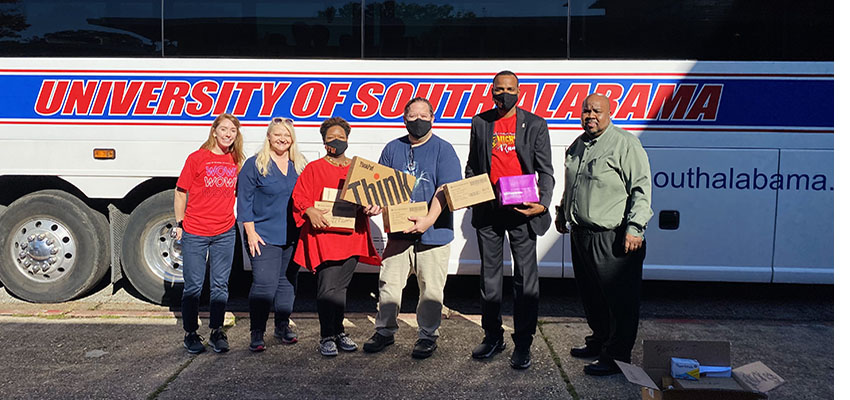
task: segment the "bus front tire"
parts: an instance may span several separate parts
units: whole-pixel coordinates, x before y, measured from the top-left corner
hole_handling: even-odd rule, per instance
[[[42,190],[22,197],[9,205],[0,217],[0,279],[9,292],[24,300],[40,303],[55,303],[70,300],[86,293],[100,281],[109,269],[110,261],[109,229],[106,217],[90,208],[78,198],[60,190]]]

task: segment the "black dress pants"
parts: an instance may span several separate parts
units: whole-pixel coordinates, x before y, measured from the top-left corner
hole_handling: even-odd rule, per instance
[[[488,340],[497,340],[503,336],[501,310],[503,279],[503,251],[505,232],[509,235],[510,250],[514,260],[513,281],[514,308],[513,312],[515,332],[513,338],[515,346],[527,348],[531,345],[536,328],[538,314],[539,286],[536,246],[537,237],[531,230],[528,223],[528,218],[508,208],[500,208],[492,211],[489,220],[491,224],[476,229],[481,262],[480,289],[482,316],[482,327]]]
[[[631,352],[636,339],[639,320],[640,296],[643,263],[646,253],[646,242],[636,251],[624,253],[625,228],[621,227],[614,230],[597,231],[580,227],[571,227],[571,250],[573,266],[576,281],[589,326],[593,333],[585,339],[587,346],[601,348],[601,359],[631,362]]]
[[[354,256],[345,260],[337,261],[328,261],[321,264],[316,268],[317,278],[317,308],[320,325],[320,333],[322,338],[332,337],[344,333],[343,323],[347,297],[347,290],[357,265],[358,257]]]

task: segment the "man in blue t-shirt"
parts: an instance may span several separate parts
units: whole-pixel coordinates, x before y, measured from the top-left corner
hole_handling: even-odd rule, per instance
[[[392,141],[385,146],[379,160],[380,164],[412,174],[416,179],[411,198],[415,202],[429,202],[429,211],[426,216],[409,218],[415,224],[404,232],[388,234],[379,280],[379,305],[375,325],[376,332],[363,346],[365,352],[377,352],[394,343],[394,335],[398,330],[397,318],[401,304],[402,292],[410,274],[415,274],[419,283],[420,293],[417,309],[418,339],[413,349],[412,357],[422,359],[431,356],[436,348],[443,301],[443,292],[446,281],[453,231],[452,212],[447,209],[443,185],[462,179],[459,159],[450,143],[433,134],[431,127],[434,120],[433,107],[427,99],[416,97],[405,105],[404,119],[408,134]]]

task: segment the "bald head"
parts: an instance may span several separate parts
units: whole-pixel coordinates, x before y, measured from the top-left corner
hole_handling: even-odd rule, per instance
[[[583,101],[582,106],[581,124],[586,133],[594,137],[601,135],[610,124],[610,101],[606,96],[596,93],[590,95]]]

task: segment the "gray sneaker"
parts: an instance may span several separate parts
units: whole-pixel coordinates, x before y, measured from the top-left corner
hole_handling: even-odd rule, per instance
[[[336,343],[339,349],[348,352],[353,352],[358,349],[358,345],[345,333],[342,333],[336,336]]]
[[[205,351],[205,347],[203,343],[202,343],[204,339],[195,332],[187,332],[184,337],[184,346],[190,354],[197,354],[201,353]]]
[[[334,337],[321,338],[318,349],[320,353],[324,356],[332,357],[337,356],[338,352],[337,350],[337,346],[335,342]]]
[[[249,346],[249,350],[253,352],[261,352],[265,350],[264,335],[264,331],[258,330],[252,330],[250,333],[251,340]]]
[[[298,339],[297,334],[292,330],[288,324],[280,329],[276,327],[274,333],[274,337],[280,342],[284,344],[292,344],[297,343]]]
[[[213,349],[217,353],[221,353],[229,351],[229,345],[227,337],[223,330],[220,328],[211,330],[209,344]]]

